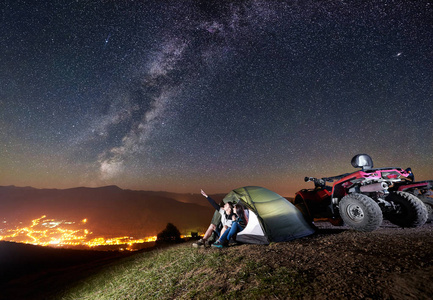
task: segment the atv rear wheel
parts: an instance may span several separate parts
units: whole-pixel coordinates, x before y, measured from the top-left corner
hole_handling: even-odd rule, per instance
[[[428,203],[424,203],[426,207],[428,214],[428,216],[426,222],[431,223],[433,220],[433,205]]]
[[[356,230],[361,231],[373,231],[379,227],[382,223],[383,219],[382,212],[380,208],[376,202],[371,198],[363,194],[354,193],[345,196],[341,200],[339,204],[339,213],[345,224]]]
[[[392,192],[384,199],[387,201],[393,203],[396,207],[393,211],[385,213],[385,216],[389,221],[396,225],[403,227],[417,227],[421,226],[426,222],[428,215],[427,209],[423,202],[413,195],[409,193],[400,191]]]
[[[428,217],[427,218],[426,223],[428,222],[432,222],[433,220],[433,198],[426,196],[418,196],[419,199],[423,202],[426,207],[428,213]]]

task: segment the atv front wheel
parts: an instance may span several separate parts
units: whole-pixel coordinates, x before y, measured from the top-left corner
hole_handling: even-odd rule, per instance
[[[401,227],[417,227],[422,226],[426,222],[428,215],[427,209],[423,202],[413,195],[409,193],[400,191],[392,192],[385,198],[385,200],[395,205],[395,209],[385,214],[385,218],[386,218],[392,223]]]
[[[379,227],[382,223],[383,219],[382,212],[380,208],[376,202],[371,198],[363,194],[354,193],[345,196],[341,200],[339,206],[339,213],[345,224],[356,230],[361,231],[373,231]]]
[[[310,215],[306,206],[304,203],[299,203],[295,204],[295,206],[302,214],[304,218],[308,223],[312,223],[313,221],[313,220]]]

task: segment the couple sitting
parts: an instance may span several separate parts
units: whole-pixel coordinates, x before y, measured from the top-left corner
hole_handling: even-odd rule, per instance
[[[201,246],[210,246],[208,240],[215,231],[218,235],[218,230],[220,225],[222,226],[221,231],[219,234],[219,238],[216,242],[212,244],[212,247],[223,248],[221,247],[227,246],[231,238],[236,236],[237,233],[242,231],[246,226],[248,222],[248,218],[246,214],[242,205],[237,204],[233,207],[233,203],[225,203],[222,207],[219,205],[202,190],[201,191],[202,194],[216,210],[213,217],[210,225],[203,238],[197,242],[192,245],[196,247]]]

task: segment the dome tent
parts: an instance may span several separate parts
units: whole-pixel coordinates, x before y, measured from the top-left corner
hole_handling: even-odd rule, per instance
[[[314,233],[315,231],[305,220],[301,212],[291,203],[286,199],[272,191],[262,187],[252,186],[248,186],[233,190],[227,194],[223,200],[225,203],[230,202],[234,204],[240,203],[249,210],[249,221],[245,229],[237,234],[236,241],[245,243],[262,244],[268,244],[271,242],[278,242],[289,241],[298,238],[304,237]]]

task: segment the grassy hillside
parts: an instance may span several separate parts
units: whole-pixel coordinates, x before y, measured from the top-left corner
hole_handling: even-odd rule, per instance
[[[430,299],[433,294],[433,224],[429,223],[419,228],[403,229],[387,224],[373,232],[357,232],[343,228],[321,228],[317,234],[289,242],[266,245],[244,245],[220,249],[195,249],[188,243],[137,253],[127,257],[112,259],[100,259],[73,266],[55,267],[35,256],[35,260],[40,262],[39,270],[0,285],[0,299],[151,299],[365,299]],[[72,258],[72,252],[65,255],[59,252],[58,263]]]
[[[323,227],[314,235],[284,243],[273,243],[269,245],[243,245],[219,249],[197,249],[191,247],[191,242],[134,254],[124,258],[96,257],[103,254],[65,251],[58,249],[24,249],[15,255],[15,261],[24,255],[28,261],[23,265],[36,264],[39,268],[5,283],[0,282],[0,299],[197,299],[407,299],[431,299],[433,292],[433,223],[418,228],[404,229],[385,222],[381,228],[373,232],[355,232],[347,228]],[[6,257],[0,265],[0,269],[11,260]],[[10,265],[10,271],[20,263],[16,262]]]
[[[236,247],[221,251],[214,249],[194,249],[188,244],[183,244],[166,249],[142,254],[126,259],[79,284],[60,295],[64,299],[166,299],[183,298],[214,299],[218,298],[249,299],[274,297],[284,297],[289,294],[295,297],[300,296],[308,292],[308,285],[306,276],[295,269],[277,266],[247,255],[252,247],[267,247],[247,245]]]
[[[44,272],[47,270],[63,269],[73,266],[87,264],[97,261],[110,259],[125,256],[130,253],[122,253],[111,251],[90,251],[82,250],[62,249],[22,244],[17,243],[0,241],[0,285],[5,282],[35,273]]]
[[[401,229],[394,226],[385,227],[370,233],[356,232],[345,229],[330,229],[320,230],[318,234],[290,242],[265,245],[244,245],[220,249],[195,249],[188,243],[146,253],[141,253],[124,259],[75,285],[70,287],[56,298],[61,299],[249,299],[360,299],[364,298],[379,299],[429,299],[433,293],[433,254],[433,225],[429,224],[417,229]]]

